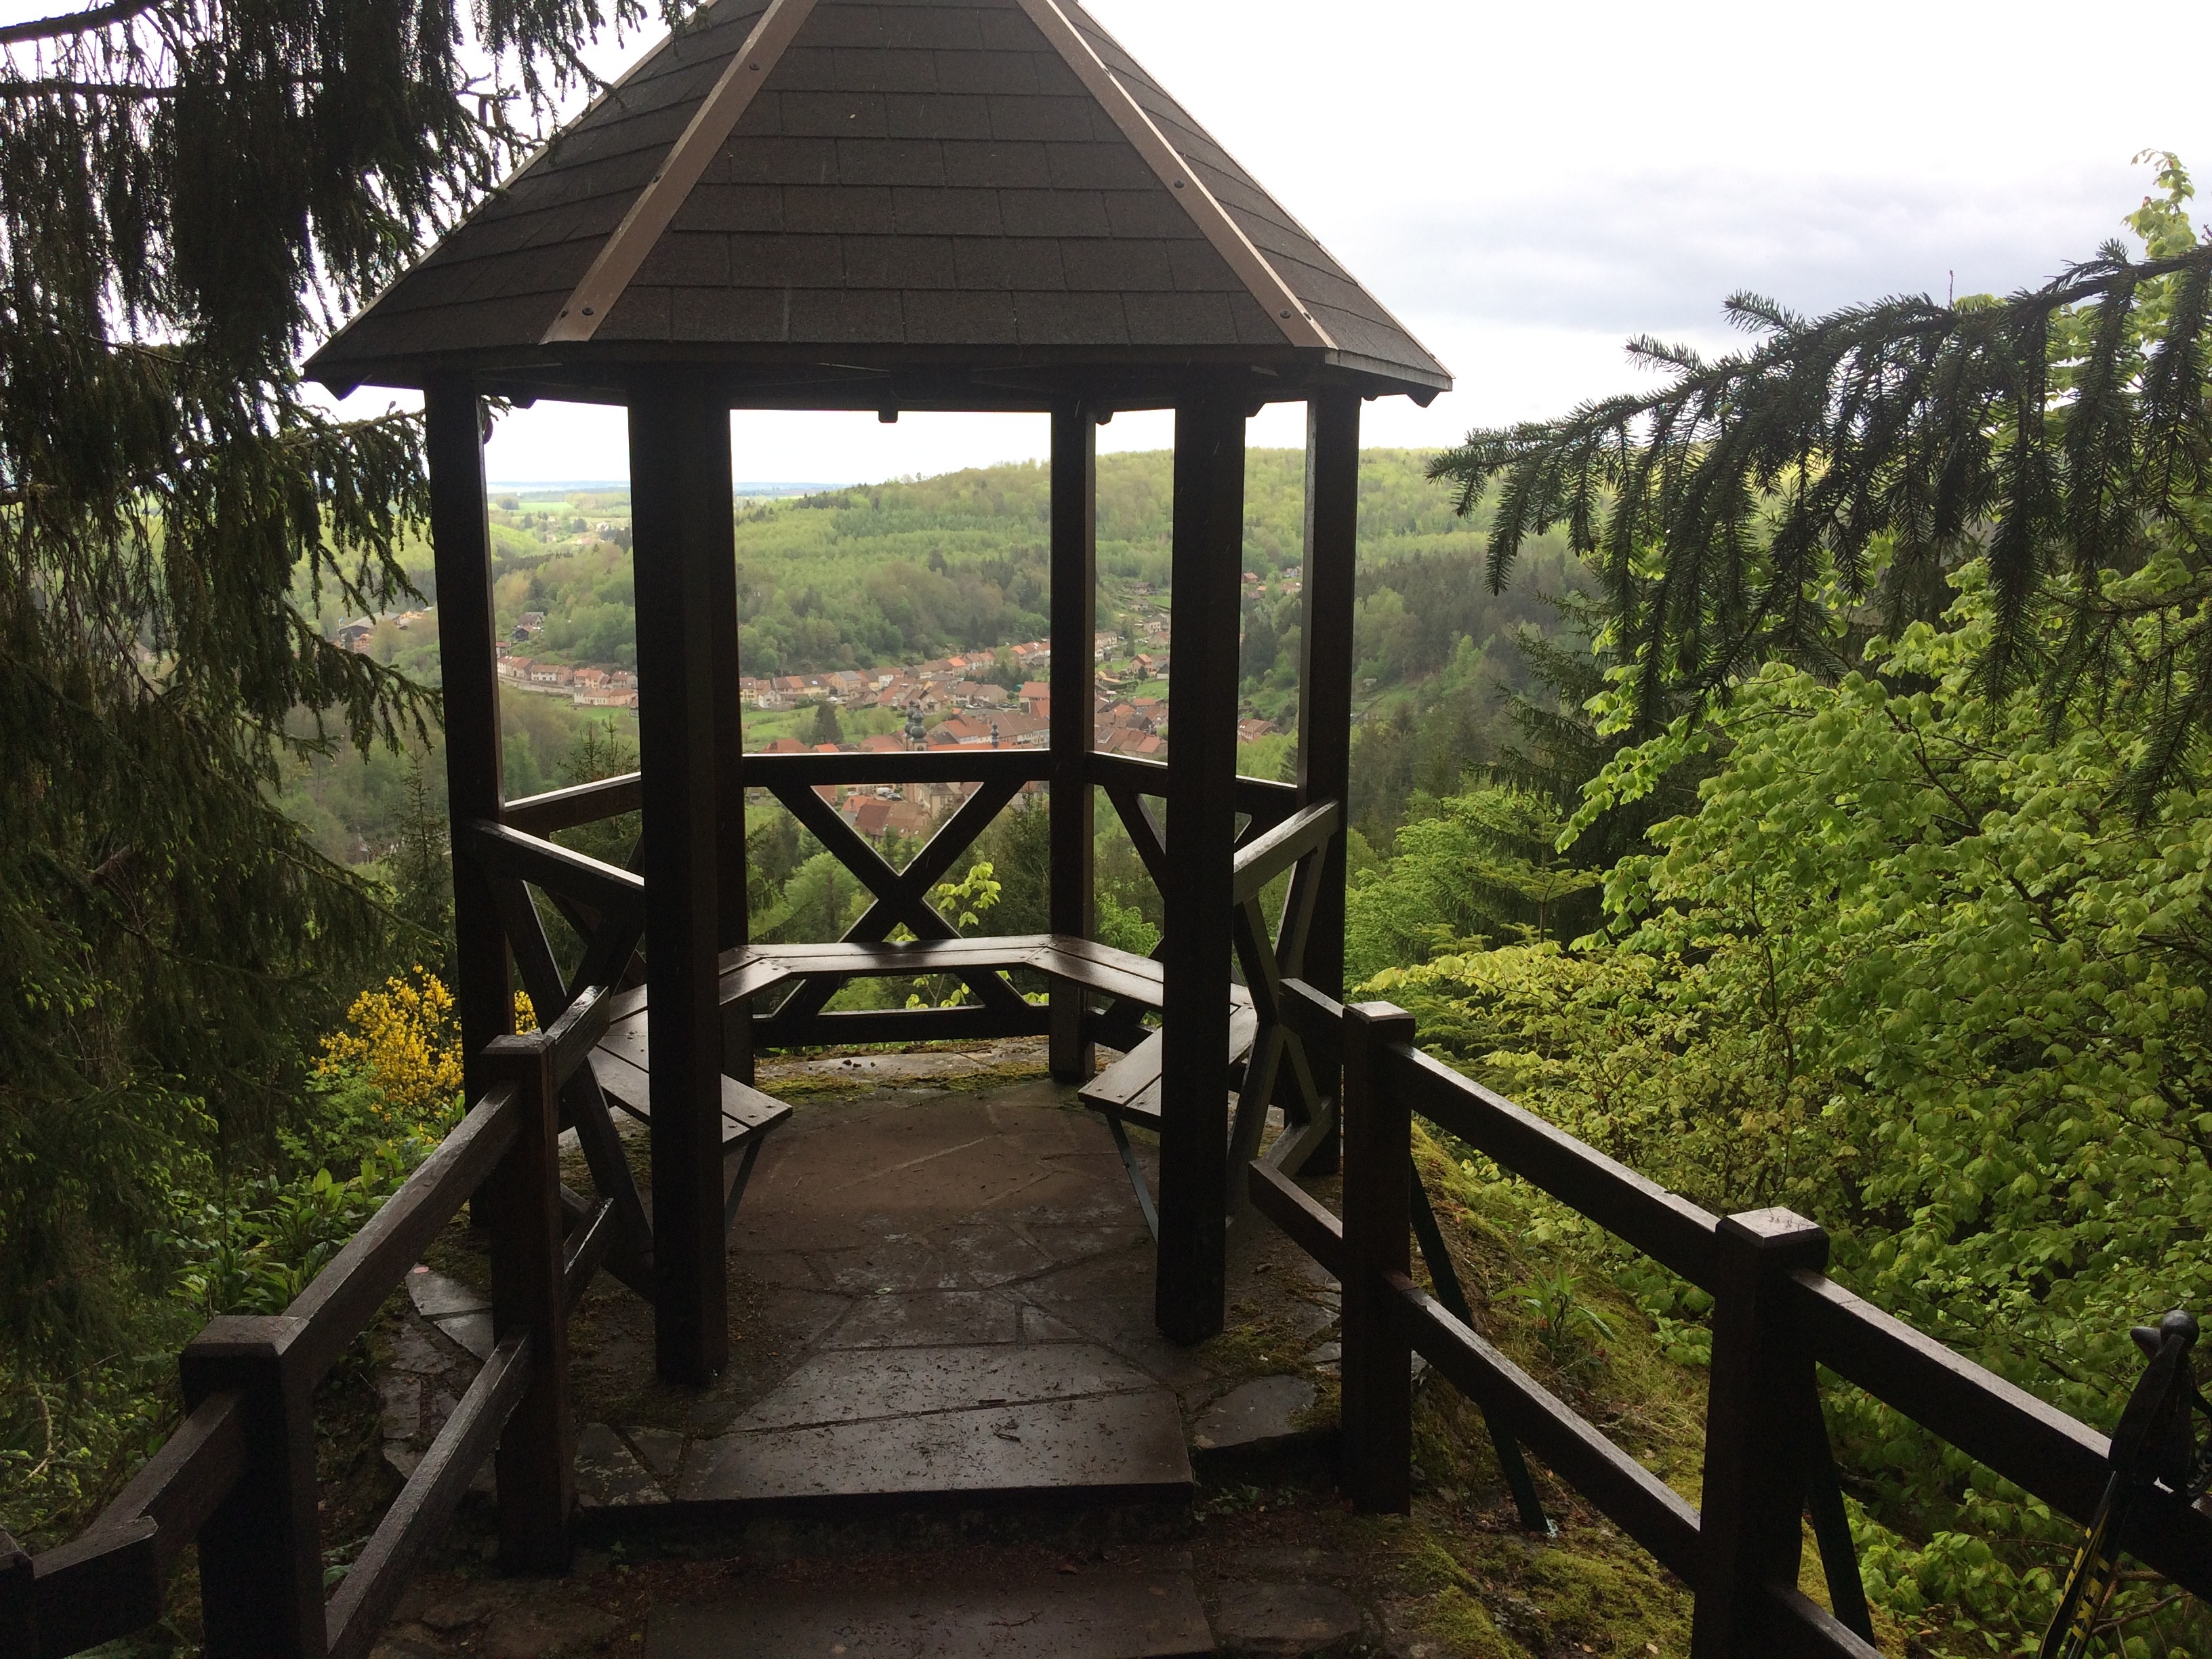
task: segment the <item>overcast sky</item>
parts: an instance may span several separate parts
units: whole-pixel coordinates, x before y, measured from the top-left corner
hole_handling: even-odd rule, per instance
[[[2199,78],[2212,58],[2212,6],[2109,13],[2025,0],[1859,0],[1850,6],[1679,0],[1673,3],[1498,4],[1456,0],[1089,0],[1093,13],[1455,373],[1458,386],[1423,412],[1401,398],[1367,406],[1370,443],[1443,445],[1474,425],[1563,412],[1578,400],[1634,383],[1620,343],[1636,331],[1720,346],[1719,301],[1747,287],[1808,311],[1898,292],[2000,291],[2040,281],[2113,235],[2150,180],[2130,159],[2145,148],[2173,149],[2212,181],[2212,104]],[[741,480],[866,480],[1044,453],[1042,418],[912,416],[884,428],[871,416],[738,416],[734,460]],[[623,477],[627,463],[621,412],[541,404],[506,422],[492,441],[491,473],[501,481]],[[1099,435],[1109,449],[1163,446],[1167,418],[1122,416]],[[1302,416],[1283,409],[1254,422],[1254,443],[1302,442]],[[650,33],[595,54],[610,72],[645,51]],[[64,9],[0,0],[0,15]],[[390,394],[362,392],[352,404],[380,408]]]

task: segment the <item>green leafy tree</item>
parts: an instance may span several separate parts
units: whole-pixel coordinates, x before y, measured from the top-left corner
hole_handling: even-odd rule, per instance
[[[453,892],[447,814],[434,795],[421,749],[410,751],[396,827],[397,837],[391,861],[397,915],[422,937],[413,943],[436,951],[441,961],[451,956],[453,931]],[[442,975],[449,983],[453,977],[450,969]]]
[[[1984,669],[2002,606],[1985,564],[1963,569],[1951,611],[1868,647],[1868,666],[1836,679],[1779,663],[1742,682],[1708,725],[1662,734],[1614,757],[1592,790],[1599,802],[1705,754],[1719,757],[1692,812],[1653,827],[1654,851],[1622,860],[1607,882],[1613,939],[1575,955],[1546,945],[1446,954],[1376,976],[1369,988],[1415,1010],[1425,1043],[1633,1168],[1719,1212],[1786,1204],[1830,1228],[1838,1275],[1880,1304],[2081,1419],[2110,1426],[2142,1366],[2126,1329],[2169,1307],[2212,1302],[2212,921],[2203,896],[2212,860],[2212,815],[2201,792],[2166,791],[2148,817],[2129,809],[2124,789],[2141,739],[2086,694],[2055,714],[2029,687],[1992,696]],[[2032,1638],[2050,1611],[2049,1549],[2065,1532],[2036,1506],[1856,1395],[1832,1395],[1831,1419],[1870,1510],[1864,1531],[1880,1598],[1917,1626],[1953,1630],[1968,1618],[2011,1643]],[[2203,1610],[2136,1586],[2115,1611],[2165,1639],[2146,1651],[2194,1651],[2209,1632]],[[2171,617],[2136,623],[2136,672],[2159,673],[2154,643]],[[2147,568],[2123,599],[2166,590],[2176,572]],[[2055,647],[2073,618],[2054,602],[2039,632]],[[1671,1291],[1647,1310],[1682,1310]]]
[[[1595,898],[1605,878],[1604,871],[1578,866],[1557,848],[1565,827],[1564,814],[1540,794],[1485,784],[1439,800],[1418,799],[1415,816],[1399,829],[1395,857],[1354,884],[1347,894],[1346,945],[1348,969],[1357,979],[1443,951],[1524,939],[1539,941],[1581,933],[1597,920]]]
[[[805,740],[811,744],[837,744],[844,742],[844,736],[836,710],[833,705],[825,701],[815,705]]]
[[[2139,803],[2160,784],[2191,774],[2212,714],[2212,557],[2205,507],[2212,431],[2212,246],[2197,240],[2185,209],[2194,190],[2176,158],[2154,152],[2160,191],[2129,218],[2143,257],[2115,241],[2042,287],[2002,300],[1896,298],[1808,319],[1753,294],[1734,295],[1724,310],[1758,344],[1714,361],[1645,337],[1630,343],[1632,355],[1673,376],[1659,391],[1598,400],[1559,420],[1475,432],[1431,469],[1458,486],[1462,512],[1487,501],[1492,585],[1503,585],[1528,537],[1557,526],[1600,573],[1620,659],[1624,716],[1646,732],[1664,723],[1674,688],[1710,697],[1771,659],[1839,673],[1869,636],[1942,614],[1948,573],[1985,556],[1996,609],[1978,667],[1996,691],[2034,678],[2056,708],[2082,686],[2128,691],[2148,741],[2130,776]],[[2170,586],[2152,594],[2128,578],[2164,556]],[[2063,602],[2069,625],[2054,639],[2039,628],[2046,600]],[[2145,648],[2133,622],[2156,613],[2176,623]],[[2153,651],[2156,674],[2123,672],[2133,648]]]
[[[0,927],[10,942],[0,975],[0,1344],[65,1369],[112,1340],[174,1161],[154,1149],[190,1142],[229,1163],[253,1157],[299,1090],[301,1051],[384,935],[374,888],[315,854],[273,801],[282,756],[420,732],[435,715],[433,694],[323,637],[322,607],[373,613],[410,592],[398,541],[425,506],[416,423],[403,416],[343,422],[303,400],[291,364],[307,336],[383,280],[494,178],[526,137],[501,112],[538,111],[576,70],[572,46],[605,20],[599,0],[493,0],[463,16],[439,0],[131,0],[0,27],[0,769],[10,780],[11,825],[0,842]]]

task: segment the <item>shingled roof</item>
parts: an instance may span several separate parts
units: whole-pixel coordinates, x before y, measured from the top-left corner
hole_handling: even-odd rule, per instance
[[[680,361],[713,366],[764,400],[871,406],[896,380],[911,405],[1024,404],[1079,382],[1140,398],[1170,374],[1241,368],[1267,395],[1297,397],[1316,383],[1429,397],[1450,385],[1448,372],[1073,0],[719,0],[640,63],[312,359],[307,373],[328,385],[419,385],[438,374],[473,369],[487,389],[551,395],[615,394],[641,365]]]

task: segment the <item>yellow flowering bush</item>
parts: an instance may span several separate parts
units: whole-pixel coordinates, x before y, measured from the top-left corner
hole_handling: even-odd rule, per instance
[[[462,1042],[452,994],[439,977],[416,964],[409,976],[389,978],[381,988],[362,992],[348,1012],[347,1028],[324,1038],[316,1071],[323,1079],[357,1078],[370,1085],[379,1099],[378,1115],[389,1127],[415,1127],[443,1120],[463,1087]],[[526,1031],[536,1029],[534,1010],[526,993],[515,995],[516,1029]]]
[[[328,1079],[354,1073],[371,1084],[380,1100],[380,1116],[394,1127],[442,1115],[462,1088],[462,1047],[451,994],[440,979],[417,964],[410,976],[393,976],[380,988],[362,992],[348,1012],[347,1028],[324,1038],[317,1073]]]

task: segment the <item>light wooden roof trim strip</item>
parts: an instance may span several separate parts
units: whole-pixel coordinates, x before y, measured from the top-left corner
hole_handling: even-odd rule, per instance
[[[540,340],[542,344],[589,342],[735,127],[815,5],[817,0],[772,0],[668,153],[659,171],[638,196]]]
[[[1016,0],[1184,209],[1187,214],[1293,345],[1335,350],[1335,342],[1247,235],[1076,28],[1054,0]]]

